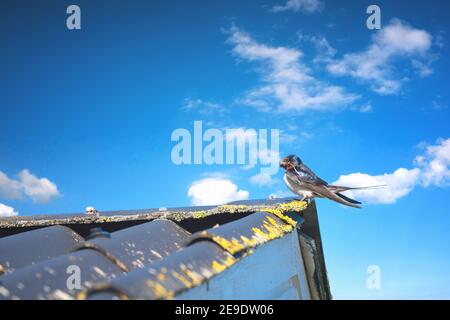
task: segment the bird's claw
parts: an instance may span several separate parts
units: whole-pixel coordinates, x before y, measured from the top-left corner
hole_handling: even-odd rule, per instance
[[[305,202],[309,205],[312,201],[312,198],[310,198],[304,197],[300,199],[300,201],[304,201]]]

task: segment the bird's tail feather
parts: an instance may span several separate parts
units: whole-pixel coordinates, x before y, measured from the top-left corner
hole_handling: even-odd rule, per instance
[[[356,204],[361,204],[361,202],[357,201],[346,196],[340,193],[335,193],[336,195],[345,200],[351,203]]]
[[[353,187],[349,187],[341,186],[329,185],[328,188],[332,191],[337,192],[341,192],[350,190],[354,190],[371,189],[381,189],[387,187],[387,185],[379,185],[371,186]]]

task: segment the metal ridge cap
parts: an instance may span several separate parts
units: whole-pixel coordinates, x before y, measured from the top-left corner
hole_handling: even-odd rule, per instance
[[[153,209],[143,210],[130,211],[135,212],[143,211],[143,213],[114,215],[114,211],[108,213],[113,215],[103,215],[95,216],[86,214],[74,215],[61,215],[61,217],[56,215],[35,217],[31,216],[21,217],[15,217],[11,219],[0,219],[0,228],[35,227],[55,225],[103,223],[131,221],[149,221],[161,218],[176,221],[181,221],[187,219],[199,219],[219,214],[245,214],[275,209],[278,212],[294,212],[299,213],[307,208],[307,202],[291,199],[288,201],[280,199],[280,201],[269,201],[255,205],[237,204],[228,204],[210,207],[199,207],[177,208],[162,210]]]

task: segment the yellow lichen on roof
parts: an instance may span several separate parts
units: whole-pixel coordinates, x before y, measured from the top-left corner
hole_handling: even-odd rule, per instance
[[[162,271],[158,273],[156,277],[157,277],[158,281],[161,281],[162,282],[166,280],[166,277],[165,272]]]
[[[284,212],[300,212],[306,209],[307,207],[307,202],[305,201],[294,200],[287,203],[282,203],[277,206]]]
[[[284,214],[282,210],[277,208],[266,208],[262,210],[264,211],[264,212],[273,214],[291,226],[296,226],[297,222],[291,218]]]
[[[184,273],[185,276],[191,281],[192,285],[192,286],[196,286],[202,283],[203,279],[202,275],[201,275],[197,272],[190,269],[189,267],[182,263],[182,264],[179,265],[180,270]]]
[[[223,213],[221,212],[230,213],[234,213],[239,212],[248,211],[249,207],[250,206],[244,205],[221,205],[217,207],[217,211]]]
[[[223,237],[214,235],[216,236],[212,236],[212,239],[224,249],[229,252],[229,253],[234,254],[246,248],[246,246],[239,242],[237,239],[233,238],[229,240]]]
[[[165,288],[162,284],[151,280],[146,280],[146,285],[151,289],[155,295],[156,298],[159,299],[172,299],[174,296],[174,292]]]
[[[199,218],[203,218],[207,215],[207,211],[203,210],[199,211],[194,211],[193,213],[193,217],[197,219]]]
[[[230,256],[220,262],[219,262],[215,260],[212,263],[212,267],[216,273],[219,273],[226,269],[230,266],[234,264],[236,261],[236,259],[234,257]]]
[[[156,274],[156,279],[146,281],[147,286],[150,288],[157,299],[172,299],[175,293],[165,287],[170,276],[182,283],[184,287],[189,288],[195,287],[203,283],[211,277],[222,272],[242,258],[253,253],[252,248],[275,239],[283,237],[284,235],[293,231],[297,222],[285,213],[300,213],[307,208],[307,202],[295,200],[286,203],[255,205],[223,205],[213,209],[193,211],[191,217],[198,218],[204,218],[210,215],[220,213],[244,213],[249,214],[254,213],[265,214],[263,220],[257,226],[243,232],[244,235],[233,234],[229,239],[219,235],[214,235],[214,231],[202,231],[198,233],[199,236],[211,239],[229,253],[225,259],[217,259],[210,262],[210,268],[205,268],[199,273],[192,269],[191,265],[180,264],[175,270],[160,270]],[[240,254],[235,257],[231,255],[238,253]],[[77,298],[86,298],[84,295]]]
[[[255,244],[254,240],[248,239],[248,238],[244,236],[240,236],[241,241],[246,245],[249,247],[253,247]]]
[[[286,233],[290,233],[293,229],[293,225],[295,225],[295,221],[292,220],[291,224],[277,222],[276,220],[269,216],[263,221],[263,225],[259,228],[255,227],[251,229],[253,233],[251,238],[241,235],[239,239],[235,238],[228,239],[221,236],[216,235],[212,235],[212,239],[224,249],[232,254],[251,248],[274,239],[282,237]],[[276,214],[278,217],[278,214],[283,215],[279,209]],[[288,217],[284,217],[283,221],[291,218]]]
[[[186,277],[183,275],[173,270],[172,275],[174,277],[182,283],[185,287],[190,288],[193,286],[192,282]]]

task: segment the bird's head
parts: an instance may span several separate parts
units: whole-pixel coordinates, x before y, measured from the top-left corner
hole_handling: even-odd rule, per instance
[[[286,170],[291,170],[289,169],[294,168],[302,164],[302,161],[298,156],[294,155],[288,155],[290,156],[286,156],[283,160],[281,160],[279,165]]]

